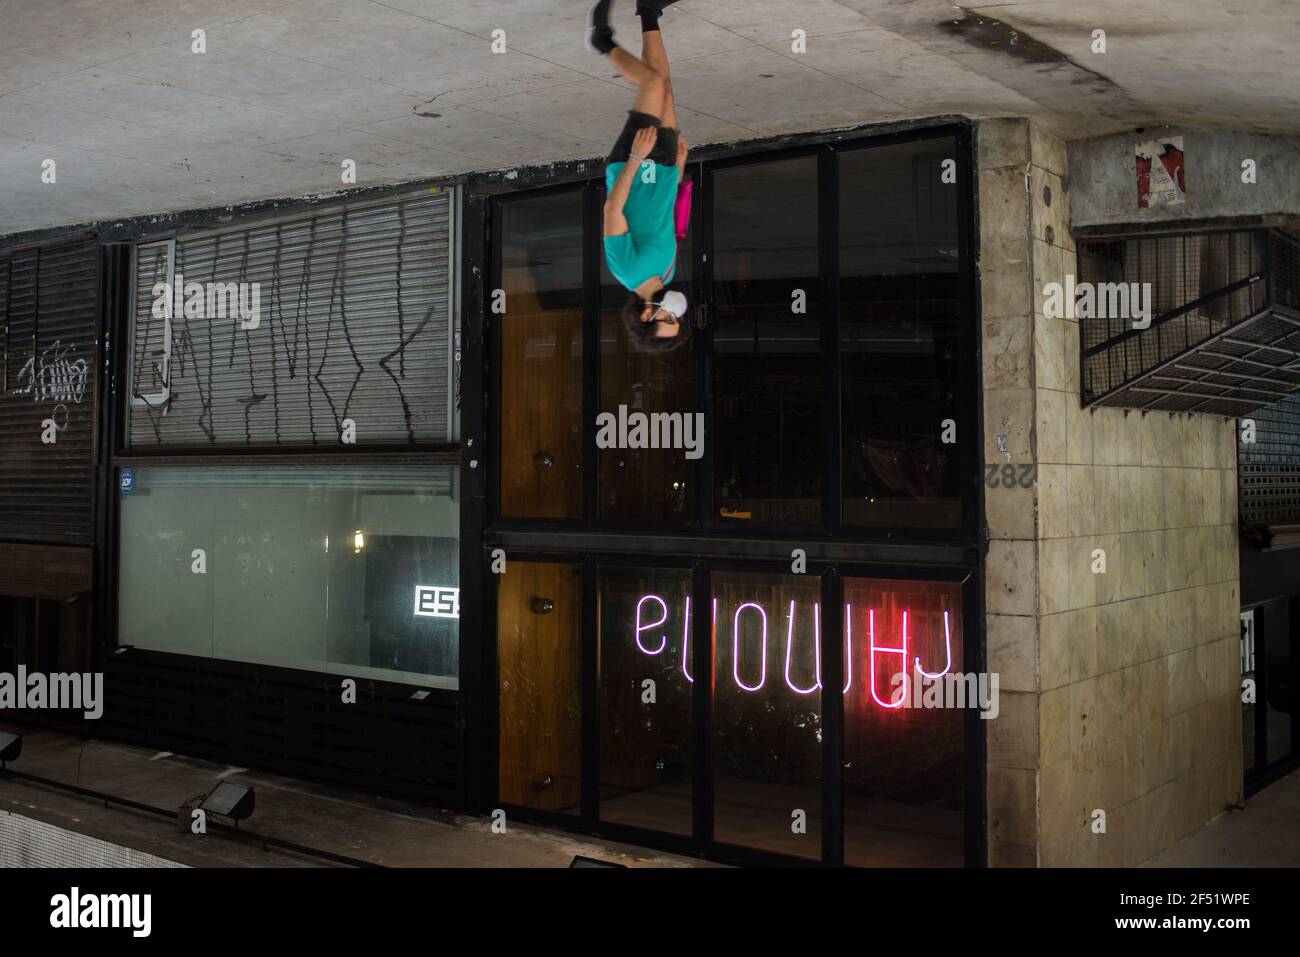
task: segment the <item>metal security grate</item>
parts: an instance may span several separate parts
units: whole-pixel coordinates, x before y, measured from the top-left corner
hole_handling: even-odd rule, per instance
[[[1081,317],[1080,326],[1084,404],[1142,409],[1244,415],[1300,390],[1300,258],[1295,240],[1275,231],[1246,230],[1080,242],[1078,257],[1079,280],[1097,290],[1135,284],[1150,290],[1150,327],[1133,328],[1133,312]]]
[[[0,260],[0,419],[0,540],[53,544],[91,544],[98,375],[99,257],[96,241],[86,240],[13,252]]]
[[[323,208],[310,217],[188,236],[138,247],[136,256],[129,440],[133,449],[338,445],[347,419],[355,423],[355,445],[450,442],[454,429],[451,391],[453,358],[452,297],[453,211],[450,192]],[[260,307],[255,328],[242,327],[236,316],[159,315],[156,283],[244,284],[250,306],[255,283]]]
[[[1239,505],[1242,521],[1250,525],[1263,526],[1300,523],[1300,396],[1288,398],[1252,413],[1250,417],[1255,423],[1255,442],[1239,442]]]

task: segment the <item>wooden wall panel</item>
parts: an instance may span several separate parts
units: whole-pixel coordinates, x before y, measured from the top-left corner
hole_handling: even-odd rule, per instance
[[[498,637],[499,711],[499,799],[504,803],[545,810],[579,812],[581,798],[581,566],[566,564],[512,562],[508,573],[499,577]],[[532,610],[534,598],[551,599],[552,610],[543,614]]]
[[[502,515],[511,517],[576,518],[582,514],[582,311],[580,307],[543,308],[533,277],[526,268],[503,269],[502,285],[507,297],[501,337],[501,391],[500,498]],[[516,252],[505,259],[522,259],[524,254]],[[542,456],[550,459],[549,467],[538,463]]]

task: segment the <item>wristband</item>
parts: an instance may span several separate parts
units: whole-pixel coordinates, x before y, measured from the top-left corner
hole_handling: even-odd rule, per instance
[[[642,164],[645,160],[645,157],[641,155],[634,152],[629,152],[629,160],[635,160],[638,166]]]

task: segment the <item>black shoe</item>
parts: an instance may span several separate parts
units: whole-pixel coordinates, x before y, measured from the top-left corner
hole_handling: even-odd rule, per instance
[[[609,24],[609,15],[613,0],[599,0],[591,11],[589,29],[586,38],[587,49],[602,55],[608,55],[616,45],[613,38],[613,31]]]
[[[662,16],[664,9],[677,0],[638,0],[635,11],[638,16],[644,13],[651,13],[657,17]]]

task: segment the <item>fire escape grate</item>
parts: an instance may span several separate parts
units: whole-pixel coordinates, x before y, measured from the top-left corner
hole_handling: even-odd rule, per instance
[[[1242,416],[1300,391],[1300,244],[1281,232],[1258,229],[1082,241],[1078,248],[1079,284],[1091,283],[1098,307],[1118,284],[1148,284],[1150,326],[1134,329],[1134,310],[1097,309],[1080,319],[1083,404],[1178,412],[1195,412]]]

